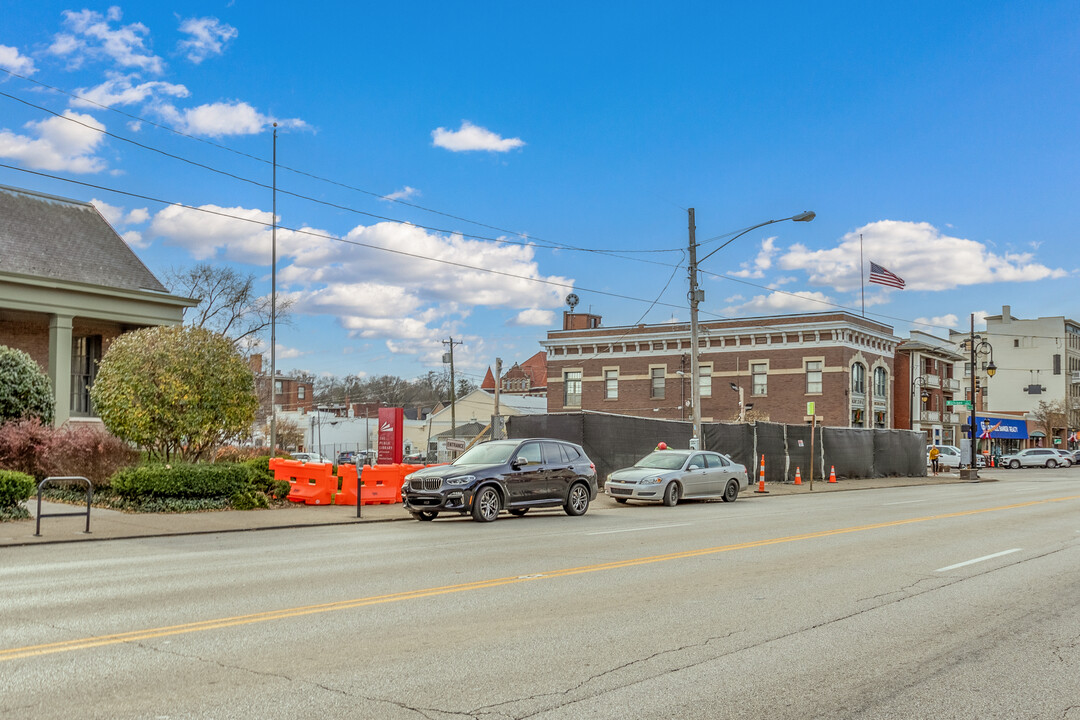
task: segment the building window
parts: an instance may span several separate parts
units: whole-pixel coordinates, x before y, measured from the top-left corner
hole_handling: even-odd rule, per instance
[[[767,385],[768,367],[767,363],[751,363],[752,385],[752,395],[767,395]]]
[[[582,373],[579,369],[574,371],[564,371],[564,406],[568,406],[581,407],[582,380]]]
[[[1060,375],[1062,370],[1061,358],[1061,354],[1053,354],[1053,375]]]
[[[306,389],[304,385],[298,385],[297,390],[297,396],[299,400],[305,399]]]
[[[613,400],[618,398],[618,370],[604,370],[605,382],[605,399]]]
[[[73,338],[72,346],[70,411],[73,415],[84,416],[92,416],[94,412],[89,393],[94,381],[101,358],[102,339],[100,335]]]
[[[276,380],[274,383],[275,391],[275,395],[279,395],[283,394],[282,381]]]
[[[805,365],[806,379],[806,394],[818,394],[822,393],[822,383],[823,361],[806,361]]]
[[[712,381],[712,364],[708,365],[699,365],[699,389],[700,397],[711,397]]]
[[[886,411],[874,411],[874,428],[886,428]]]
[[[883,368],[879,367],[874,369],[874,396],[882,398],[886,397],[888,372]]]
[[[651,388],[651,393],[650,397],[653,399],[665,399],[665,383],[666,368],[650,368]]]
[[[864,427],[864,409],[853,408],[851,411],[851,427]]]
[[[1014,338],[1013,341],[1013,347],[1015,348],[1019,348],[1020,346],[1020,341],[1018,338]]]
[[[865,394],[865,366],[860,363],[854,363],[851,371],[852,383],[851,389],[854,394]]]

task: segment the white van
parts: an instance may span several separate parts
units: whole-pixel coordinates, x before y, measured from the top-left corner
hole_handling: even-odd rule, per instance
[[[966,467],[970,464],[970,458],[957,447],[950,445],[938,445],[939,455],[939,465],[942,470],[949,470]],[[984,459],[981,455],[976,457],[976,467],[984,467]],[[932,445],[927,445],[927,465],[931,466],[929,455]]]

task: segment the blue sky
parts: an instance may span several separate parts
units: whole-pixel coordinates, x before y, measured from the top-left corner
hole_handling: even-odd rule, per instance
[[[7,0],[0,35],[1,67],[0,110],[0,164],[0,183],[96,202],[155,273],[205,260],[257,275],[262,292],[269,292],[270,244],[270,184],[271,123],[278,122],[278,288],[296,302],[293,324],[279,328],[279,367],[319,373],[416,376],[439,366],[445,338],[461,339],[456,366],[477,381],[494,359],[525,360],[559,319],[570,289],[609,326],[686,319],[687,208],[695,207],[699,242],[808,209],[818,213],[814,223],[778,223],[749,233],[705,261],[703,318],[753,316],[844,307],[860,313],[859,234],[866,256],[907,280],[906,290],[866,286],[866,312],[904,336],[914,327],[942,334],[1009,304],[1017,317],[1080,316],[1077,299],[1080,156],[1080,5],[1074,2],[830,3],[823,8],[804,3],[366,3],[203,2],[97,5]]]

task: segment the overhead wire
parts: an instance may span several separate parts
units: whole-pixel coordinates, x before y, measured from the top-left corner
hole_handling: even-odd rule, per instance
[[[623,250],[616,252],[604,249],[581,247],[558,241],[551,241],[528,234],[477,221],[350,185],[282,164],[177,130],[166,125],[129,113],[25,76],[4,68],[0,70],[10,75],[84,102],[183,137],[269,165],[274,164],[280,169],[377,198],[471,224],[530,240],[514,244],[531,245],[544,242],[544,247],[608,254],[621,257],[620,253],[638,254],[676,252],[680,248],[639,250]],[[268,189],[270,186],[167,152],[108,131],[97,128],[11,94],[0,91],[0,95],[68,121],[73,122],[121,141],[215,172]],[[307,196],[280,190],[284,193],[306,200],[392,222],[408,222],[329,203]],[[449,230],[409,222],[415,226],[433,231],[498,242],[512,242],[507,240]]]

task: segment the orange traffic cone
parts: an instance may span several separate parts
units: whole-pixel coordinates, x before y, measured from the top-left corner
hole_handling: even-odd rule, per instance
[[[766,494],[769,492],[765,490],[765,466],[764,455],[762,455],[761,458],[759,476],[759,484],[758,488],[754,493]]]
[[[800,468],[797,465],[794,481],[794,485],[800,485],[802,484]]]
[[[835,472],[835,467],[831,465],[829,480],[828,478],[828,483],[837,483]]]

